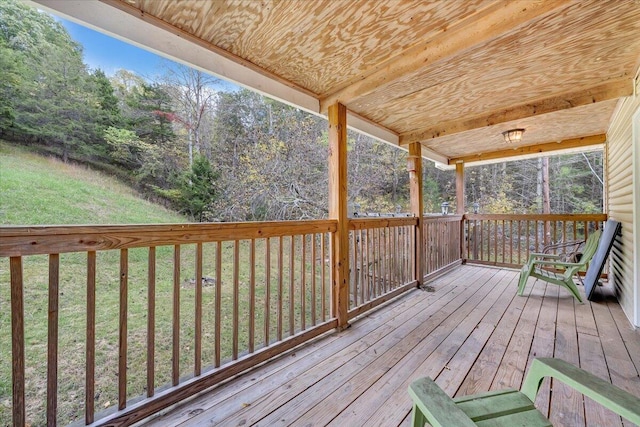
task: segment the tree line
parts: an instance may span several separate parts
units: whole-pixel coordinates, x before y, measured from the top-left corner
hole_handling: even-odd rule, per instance
[[[73,40],[63,26],[49,15],[13,0],[0,3],[0,138],[114,174],[138,189],[144,195],[169,205],[198,221],[247,221],[321,218],[327,215],[328,167],[327,162],[328,138],[327,121],[244,89],[219,91],[219,81],[206,73],[167,61],[153,81],[123,69],[108,77],[102,70],[90,70],[83,61],[82,46]],[[409,190],[406,152],[352,132],[348,136],[348,169],[349,203],[360,211],[375,212],[408,211]],[[543,212],[542,166],[539,159],[466,168],[467,204],[479,202],[482,212]],[[594,212],[602,210],[602,154],[596,153],[552,157],[548,161],[549,205],[552,212]],[[454,172],[440,170],[425,160],[423,177],[425,210],[436,213],[444,200],[455,203]]]

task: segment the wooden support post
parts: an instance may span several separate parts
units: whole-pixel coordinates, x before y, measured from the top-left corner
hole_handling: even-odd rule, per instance
[[[456,214],[462,215],[465,211],[464,198],[465,191],[464,174],[464,163],[460,162],[456,164]]]
[[[339,330],[348,327],[349,279],[348,234],[347,201],[347,112],[345,106],[339,103],[330,106],[328,110],[329,128],[329,151],[328,155],[329,167],[329,218],[337,220],[338,224],[336,233],[332,235],[331,248],[333,270],[332,285],[332,294],[333,314],[337,317]]]
[[[459,161],[456,165],[456,214],[460,215],[464,215],[465,211],[465,190],[464,167],[464,163]],[[464,218],[460,222],[460,258],[464,260],[465,248],[466,238],[465,240]]]
[[[424,247],[423,224],[423,197],[422,174],[422,165],[421,144],[418,142],[409,144],[409,154],[407,168],[409,173],[410,183],[410,205],[411,213],[418,219],[415,231],[415,277],[419,287],[422,285],[424,274],[424,258],[423,254],[425,249]]]

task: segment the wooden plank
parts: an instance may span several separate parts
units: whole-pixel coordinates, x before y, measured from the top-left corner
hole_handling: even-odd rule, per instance
[[[232,308],[232,359],[237,361],[239,352],[239,277],[240,254],[239,250],[240,242],[235,239],[233,249],[233,285]]]
[[[128,315],[128,249],[121,249],[120,254],[120,275],[119,298],[119,330],[118,347],[119,351],[118,366],[118,410],[126,409],[127,397],[127,341],[128,325],[127,321]]]
[[[148,278],[147,283],[148,287],[147,302],[147,384],[147,397],[153,397],[155,390],[155,310],[156,288],[156,247],[150,247],[148,251]]]
[[[215,296],[215,300],[214,334],[214,367],[216,368],[220,367],[221,361],[221,326],[222,318],[221,314],[222,306],[222,242],[216,242],[216,273]]]
[[[517,7],[513,4],[494,4],[455,22],[443,31],[438,33],[432,38],[425,39],[390,59],[358,74],[358,80],[349,85],[334,92],[323,96],[320,103],[320,111],[325,112],[333,105],[338,102],[348,104],[354,100],[365,96],[391,83],[400,78],[413,73],[427,66],[433,67],[437,64],[476,46],[494,39],[528,21],[566,4],[565,1],[531,3],[527,8]]]
[[[332,242],[331,246],[333,271],[332,282],[333,307],[332,311],[338,320],[339,329],[348,325],[349,288],[348,284],[349,272],[348,238],[347,199],[347,128],[346,107],[339,103],[328,106],[329,136],[329,218],[337,220],[337,225],[335,233],[331,234]]]
[[[632,362],[635,366],[637,371],[640,372],[640,331],[632,326],[616,299],[607,299],[607,306],[615,323]]]
[[[210,371],[198,377],[185,381],[177,387],[172,387],[156,394],[154,398],[148,399],[132,406],[126,410],[102,418],[101,423],[115,427],[124,427],[137,423],[154,414],[168,407],[191,397],[244,371],[268,360],[281,353],[285,352],[329,331],[337,327],[337,322],[333,320],[296,335],[274,345],[269,348],[261,349],[252,354],[247,356],[223,369]]]
[[[313,370],[313,375],[308,374],[290,381],[291,387],[279,390],[271,396],[266,396],[258,403],[254,403],[234,415],[234,419],[245,419],[248,425],[259,421],[261,425],[271,425],[277,421],[290,424],[295,420],[297,424],[306,425],[303,421],[295,419],[305,413],[310,404],[322,402],[325,396],[321,391],[323,386],[332,390],[331,396],[339,396],[336,387],[351,379],[365,368],[378,359],[378,353],[383,355],[388,349],[405,348],[404,352],[410,350],[420,340],[402,339],[414,333],[421,336],[427,336],[434,326],[425,328],[422,319],[414,313],[412,317],[402,316],[404,321],[396,326],[392,334],[387,334],[377,339],[368,339],[361,343],[361,349],[352,355],[346,354],[347,358],[339,361],[328,361],[332,365],[322,364]],[[434,319],[446,319],[451,312],[447,310],[435,312],[435,307],[430,306],[428,312],[433,314],[434,323],[441,323]],[[478,291],[474,289],[469,289],[456,296],[457,305],[464,305],[470,295]],[[324,405],[340,405],[341,398],[324,400]],[[467,309],[454,313],[462,318]],[[366,341],[377,343],[373,348]],[[326,413],[330,413],[329,406],[325,406]],[[286,407],[280,408],[284,402],[288,402]],[[354,363],[345,363],[350,360]]]
[[[317,267],[318,260],[317,257],[317,235],[312,233],[311,238],[311,285],[312,289],[311,294],[311,299],[312,303],[311,308],[311,318],[312,326],[315,326],[317,322]],[[323,262],[322,258],[320,262]]]
[[[278,317],[277,320],[277,340],[282,342],[283,336],[283,313],[284,309],[283,302],[283,273],[284,269],[283,258],[283,238],[281,235],[278,240],[278,261],[277,265],[278,271],[278,289],[277,312]]]
[[[460,396],[469,395],[489,390],[501,363],[515,329],[523,312],[527,299],[521,297],[512,299],[510,304],[504,315],[502,316],[489,340],[483,349],[455,395]],[[512,291],[515,296],[515,289]]]
[[[414,230],[416,241],[423,242],[423,217],[424,207],[422,177],[422,147],[420,143],[409,144],[409,154],[407,162],[407,167],[409,174],[410,198],[410,211],[417,221]],[[416,266],[414,274],[414,278],[418,281],[418,286],[422,285],[425,270],[423,253],[424,249],[423,245],[419,244],[415,246],[415,254]]]
[[[87,308],[86,317],[86,337],[85,370],[85,424],[90,424],[94,422],[95,381],[95,355],[96,311],[96,252],[91,251],[87,253],[87,279],[86,304]]]
[[[375,423],[382,425],[398,425],[412,407],[406,398],[406,391],[410,383],[418,377],[427,376],[435,377],[446,365],[454,355],[461,344],[477,325],[479,321],[503,292],[508,282],[503,281],[500,285],[496,286],[492,279],[498,273],[500,278],[505,274],[488,269],[487,273],[480,276],[472,289],[476,292],[467,296],[460,306],[449,313],[450,305],[439,311],[444,313],[445,319],[429,334],[427,339],[421,341],[414,350],[399,362],[396,369],[391,370],[379,382],[385,385],[384,403],[378,401],[377,407],[366,414],[360,414],[366,419],[362,424]],[[370,394],[369,399],[375,399]]]
[[[533,338],[533,334],[538,318],[541,306],[542,300],[539,296],[534,297],[532,293],[526,300],[526,303],[506,350],[505,355],[502,360],[491,385],[490,390],[497,390],[507,388],[512,388],[519,389],[522,382]]]
[[[288,314],[289,332],[289,336],[293,336],[295,333],[295,264],[295,236],[290,236],[289,255],[289,272],[288,303]]]
[[[12,390],[13,394],[12,403],[13,421],[14,425],[22,426],[26,424],[25,401],[25,370],[24,315],[23,280],[22,257],[10,257],[10,264],[11,290],[11,312],[12,368]]]
[[[447,363],[435,379],[438,385],[450,396],[455,394],[466,377],[468,373],[495,330],[508,307],[516,296],[509,288],[515,286],[515,276],[511,274],[507,274],[500,277],[496,275],[493,280],[500,280],[495,286],[498,288],[503,286],[503,293],[498,296],[489,310],[478,323],[469,336],[460,347],[453,358]]]
[[[56,425],[58,398],[58,324],[59,314],[58,310],[59,298],[59,254],[51,254],[49,257],[49,283],[48,308],[47,373],[46,412],[48,425]]]
[[[558,305],[559,286],[551,285],[547,284],[543,299],[537,324],[534,331],[532,343],[527,364],[527,372],[534,358],[543,357],[553,357],[555,348],[556,328]],[[543,382],[536,397],[535,405],[548,418],[549,412],[551,393],[551,380],[547,378]]]
[[[592,307],[602,345],[612,384],[636,396],[640,396],[640,380],[639,373],[631,358],[614,320],[606,304],[596,303],[591,303]]]
[[[326,303],[328,298],[327,280],[331,281],[330,277],[331,271],[329,273],[329,277],[327,277],[326,266],[327,262],[324,261],[331,258],[327,257],[326,238],[326,234],[322,232],[321,237],[321,250],[322,270],[321,275],[322,279],[322,299],[321,303],[322,319],[323,322],[326,321],[327,309]]]
[[[402,316],[409,316],[440,299],[451,297],[452,283],[448,282],[439,293],[414,293],[406,298],[391,302],[385,309],[385,316],[374,316],[363,322],[353,322],[347,333],[331,334],[298,349],[292,357],[281,357],[258,369],[254,375],[241,376],[235,380],[220,387],[216,393],[198,398],[191,407],[197,408],[191,412],[186,408],[180,411],[175,411],[150,422],[148,426],[165,425],[177,425],[182,420],[189,420],[188,424],[196,424],[205,420],[218,423],[238,411],[241,407],[262,397],[266,393],[280,388],[293,377],[300,377],[305,371],[330,358],[356,342],[362,342],[379,328],[385,328],[379,333],[383,334],[391,330],[403,320]],[[212,414],[205,414],[208,409],[216,411]],[[395,323],[387,325],[390,320]],[[191,419],[195,414],[201,414]],[[452,273],[452,278],[457,277]]]
[[[375,218],[348,218],[348,230],[356,230],[373,229],[389,227],[416,226],[418,222],[418,217],[382,217],[378,218],[374,217]],[[454,216],[446,216],[448,217],[429,218],[429,222],[444,222]]]
[[[610,382],[609,370],[605,360],[601,342],[598,336],[591,335],[578,332],[578,339],[580,366],[583,369],[609,382]],[[611,427],[622,426],[621,417],[585,396],[585,421],[587,426],[606,426]]]
[[[267,347],[270,343],[270,328],[271,322],[270,318],[271,310],[271,239],[267,238],[265,241],[265,289],[264,314],[264,346]]]
[[[554,94],[548,97],[528,101],[514,105],[505,106],[493,111],[487,111],[480,115],[459,118],[406,134],[400,134],[400,144],[402,145],[412,142],[421,141],[471,130],[554,112],[566,109],[614,99],[627,96],[633,93],[632,83],[628,78],[623,78],[594,84],[576,89],[568,93],[560,94]],[[461,158],[452,158],[449,164],[453,164]]]
[[[302,249],[300,264],[300,306],[300,326],[301,330],[306,330],[306,258],[307,242],[306,244],[307,236],[305,235],[301,235],[301,241]]]
[[[80,252],[156,246],[187,244],[284,236],[295,234],[323,232],[335,232],[337,225],[336,220],[314,220],[308,221],[225,223],[211,223],[155,225],[107,225],[85,226],[76,225],[56,226],[0,227],[0,257],[56,253]]]
[[[174,386],[178,385],[180,371],[179,367],[180,357],[180,289],[181,261],[181,249],[180,245],[174,245],[173,270],[173,284],[172,301],[173,303],[172,310],[172,385]]]
[[[196,244],[195,263],[195,289],[194,338],[194,376],[199,376],[202,371],[202,289],[203,267],[203,247],[202,243]]]
[[[253,354],[255,346],[255,327],[256,305],[256,273],[255,268],[256,264],[255,253],[255,239],[251,239],[250,243],[249,262],[250,275],[249,280],[249,320],[248,318],[249,326],[248,352]]]
[[[574,304],[575,306],[575,299],[566,292],[560,292],[559,296],[554,357],[562,359],[579,367],[578,339],[577,341]],[[583,398],[581,394],[562,383],[554,381],[552,384],[552,395],[549,418],[552,423],[559,425],[584,426],[585,424]]]

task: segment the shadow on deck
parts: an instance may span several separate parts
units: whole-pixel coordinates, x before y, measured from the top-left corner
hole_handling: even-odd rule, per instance
[[[328,334],[180,405],[147,422],[145,426],[240,425],[358,426],[363,425],[388,426],[409,425],[411,404],[407,391],[408,384],[417,377],[430,376],[450,395],[462,395],[502,388],[519,388],[525,372],[534,357],[559,357],[583,368],[640,397],[640,334],[632,328],[615,299],[607,295],[607,287],[599,288],[600,301],[579,304],[563,288],[530,279],[524,298],[516,296],[518,272],[473,266],[462,266],[430,283],[436,292],[413,290],[383,307],[352,322],[352,327],[342,332]],[[544,383],[535,405],[557,426],[622,426],[621,419],[580,395],[557,389],[553,391]]]

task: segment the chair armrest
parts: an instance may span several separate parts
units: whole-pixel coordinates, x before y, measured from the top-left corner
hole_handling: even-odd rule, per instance
[[[560,255],[551,254],[537,253],[530,253],[528,259],[527,264],[530,264],[539,260],[548,259],[561,259]]]
[[[565,384],[621,416],[636,424],[640,425],[640,398],[635,396],[588,372],[560,359],[550,358],[534,359],[521,391],[533,402],[544,377],[550,377]]]
[[[534,264],[536,265],[549,266],[560,266],[565,268],[566,269],[573,267],[580,267],[584,264],[577,263],[573,263],[560,261],[550,261],[538,260],[534,260]]]
[[[433,427],[447,427],[451,426],[464,427],[475,427],[476,425],[431,378],[425,377],[416,380],[411,383],[409,387],[409,393],[415,404]]]

